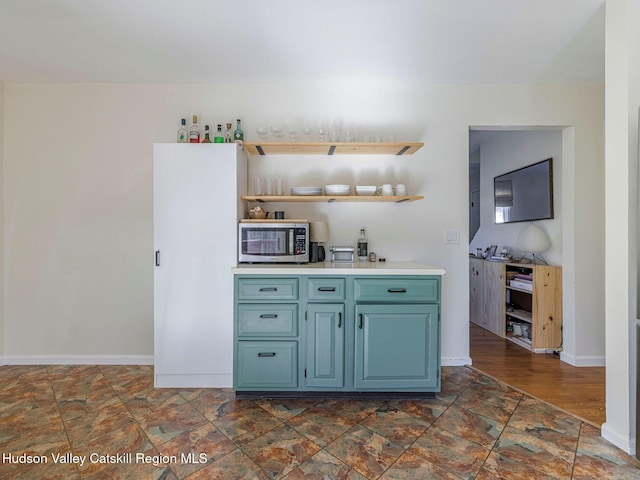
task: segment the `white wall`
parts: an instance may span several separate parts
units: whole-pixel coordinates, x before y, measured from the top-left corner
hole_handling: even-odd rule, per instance
[[[3,146],[4,136],[4,83],[0,83],[0,252],[4,252],[4,164],[3,160],[4,156],[4,150]],[[5,272],[4,265],[4,254],[0,254],[0,365],[4,364],[5,333],[4,322],[5,316],[4,285]]]
[[[606,348],[607,356],[606,385],[606,421],[602,430],[603,436],[628,452],[635,452],[636,386],[637,371],[636,364],[636,329],[638,285],[638,111],[640,105],[640,27],[635,19],[640,18],[640,2],[624,0],[608,0],[606,4],[606,32],[605,63],[606,85],[605,94],[606,104],[605,127],[606,139],[606,278]]]
[[[242,117],[248,139],[255,138],[254,127],[263,123],[292,121],[295,117],[341,121],[370,131],[385,130],[400,139],[424,141],[426,146],[410,157],[343,156],[271,157],[250,159],[250,175],[286,176],[288,185],[347,181],[353,183],[405,182],[411,194],[425,195],[425,200],[406,204],[286,204],[287,215],[330,220],[331,243],[354,243],[360,226],[366,226],[372,250],[390,260],[417,260],[445,267],[442,314],[442,355],[444,364],[468,363],[468,130],[470,125],[575,125],[575,151],[590,182],[602,182],[602,176],[593,176],[593,166],[602,165],[602,85],[536,86],[419,86],[397,85],[135,85],[7,84],[5,92],[5,144],[6,360],[13,362],[98,359],[115,361],[132,355],[148,359],[153,355],[152,310],[153,261],[151,156],[153,142],[174,141],[179,118],[197,112],[204,123],[216,124]],[[588,236],[602,231],[601,221],[585,225],[583,219],[598,206],[599,197],[588,195],[575,200],[575,217]],[[591,276],[577,293],[577,303],[602,291],[602,276]],[[460,230],[460,245],[444,245],[444,230]],[[590,257],[603,255],[598,242],[584,246]],[[576,265],[576,276],[583,276],[584,265]],[[591,319],[597,312],[579,312]]]
[[[562,266],[562,130],[527,130],[525,131],[499,131],[480,146],[481,177],[480,181],[481,201],[481,226],[470,247],[470,252],[479,247],[483,248],[495,244],[501,248],[505,246],[517,257],[523,254],[516,247],[517,239],[521,231],[530,222],[496,224],[494,220],[494,177],[549,158],[553,158],[554,212],[554,219],[536,221],[535,223],[549,235],[552,245],[549,251],[544,253],[544,258],[550,263]]]

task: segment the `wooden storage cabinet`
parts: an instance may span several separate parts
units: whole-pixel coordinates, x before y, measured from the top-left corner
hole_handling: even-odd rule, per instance
[[[483,279],[483,272],[484,260],[477,258],[470,258],[469,279],[470,290],[469,309],[469,317],[471,322],[486,329],[486,324],[484,314]]]
[[[470,258],[470,289],[469,310],[470,321],[501,337],[505,336],[504,323],[505,296],[504,283],[504,263],[491,262],[478,258]]]
[[[506,300],[505,323],[506,338],[520,345],[537,353],[543,353],[549,350],[561,350],[562,344],[562,270],[560,266],[519,264],[506,264],[505,269],[506,280],[505,284]],[[521,284],[515,285],[519,279]]]
[[[237,275],[235,283],[234,358],[234,388],[240,392],[284,391],[315,392],[391,391],[406,392],[435,392],[440,390],[440,278],[436,276],[415,276],[393,275],[358,276],[302,275],[296,277],[272,275]]]
[[[470,258],[470,321],[533,352],[542,353],[551,350],[560,350],[562,345],[562,268],[558,266],[494,262],[476,258]],[[522,281],[520,286],[510,284],[519,276]]]

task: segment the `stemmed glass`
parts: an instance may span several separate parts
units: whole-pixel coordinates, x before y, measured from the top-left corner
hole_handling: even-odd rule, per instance
[[[326,134],[327,133],[325,128],[323,127],[318,127],[317,130],[318,140],[321,142],[323,142]]]
[[[264,140],[266,139],[269,132],[269,130],[265,127],[257,127],[256,130],[256,132],[260,138],[260,139]]]
[[[311,141],[311,136],[313,132],[313,128],[307,127],[306,127],[302,129],[307,141]]]
[[[276,139],[278,139],[282,136],[282,132],[283,133],[281,128],[277,126],[271,126],[270,128],[271,132]]]
[[[297,127],[293,126],[290,126],[288,132],[292,142],[295,142],[299,132]]]

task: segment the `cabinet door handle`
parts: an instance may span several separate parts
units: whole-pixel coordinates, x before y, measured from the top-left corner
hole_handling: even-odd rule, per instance
[[[160,266],[160,251],[158,250],[156,251],[155,252],[155,266]]]
[[[359,323],[358,328],[361,329],[363,328],[363,314],[359,314]]]
[[[318,287],[318,291],[323,292],[335,292],[336,290],[336,288],[334,287]]]
[[[388,291],[390,293],[406,293],[406,289],[404,288],[389,288]]]
[[[261,313],[260,318],[266,318],[270,319],[274,318],[278,318],[278,315],[276,314],[262,314]]]
[[[338,314],[338,328],[341,328],[342,322],[342,314],[340,311]]]
[[[259,357],[274,357],[276,356],[276,352],[260,352],[256,355]]]
[[[264,292],[277,291],[277,288],[275,287],[263,287],[259,289],[260,292]]]

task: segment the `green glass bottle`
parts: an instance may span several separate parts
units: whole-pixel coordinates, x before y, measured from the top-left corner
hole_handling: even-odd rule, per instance
[[[209,125],[205,125],[205,135],[203,141],[202,139],[202,143],[212,143],[210,137]]]
[[[222,130],[222,126],[223,125],[219,124],[217,126],[217,131],[215,134],[214,139],[214,143],[224,143],[224,136]]]
[[[239,144],[242,145],[244,141],[244,133],[241,127],[241,120],[237,118],[237,127],[234,131],[234,142]]]
[[[181,121],[181,125],[177,132],[177,142],[180,143],[188,143],[189,137],[188,139],[189,135],[187,128],[186,127],[186,118],[182,118]]]

